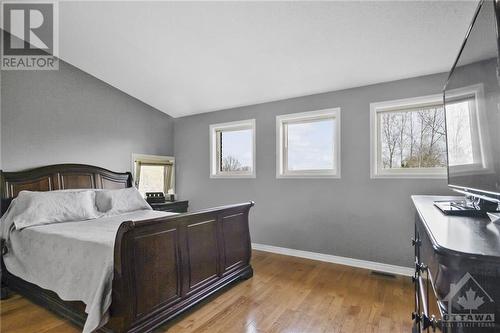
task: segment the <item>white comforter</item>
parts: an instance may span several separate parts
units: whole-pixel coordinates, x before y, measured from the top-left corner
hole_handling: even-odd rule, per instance
[[[112,290],[114,244],[117,231],[122,222],[131,220],[135,221],[176,214],[149,210],[141,210],[124,214],[84,221],[57,223],[30,227],[17,231],[6,213],[0,221],[0,235],[3,239],[7,239],[8,253],[3,257],[7,270],[14,275],[41,287],[55,292],[62,300],[71,301],[82,301],[86,304],[87,320],[83,329],[83,333],[92,332],[107,322]]]

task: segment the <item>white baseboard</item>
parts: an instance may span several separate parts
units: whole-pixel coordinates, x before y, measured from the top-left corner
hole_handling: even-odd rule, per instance
[[[326,254],[312,252],[274,246],[256,243],[252,243],[252,249],[257,250],[285,255],[298,257],[344,265],[392,274],[406,276],[412,276],[414,272],[414,268],[393,265],[370,261],[363,260],[344,257]]]

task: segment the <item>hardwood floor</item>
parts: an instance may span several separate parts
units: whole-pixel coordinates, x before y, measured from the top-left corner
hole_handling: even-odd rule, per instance
[[[267,332],[308,332],[344,332],[411,332],[410,314],[412,310],[413,289],[410,279],[402,277],[392,278],[372,274],[366,270],[310,260],[254,251],[252,261],[255,272],[254,277],[236,285],[200,304],[185,314],[159,329],[154,333],[166,332],[181,333],[192,332],[236,332]],[[0,332],[27,333],[66,333],[81,332],[76,326],[19,296],[15,295],[7,300],[0,302]]]

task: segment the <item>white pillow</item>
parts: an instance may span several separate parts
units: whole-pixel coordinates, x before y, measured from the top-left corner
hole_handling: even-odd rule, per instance
[[[104,190],[96,192],[96,205],[99,211],[105,213],[108,215],[113,215],[140,210],[152,210],[151,206],[146,201],[135,187],[115,190]]]
[[[79,221],[97,218],[100,215],[95,206],[95,191],[53,191],[43,192],[21,191],[16,198],[16,205],[12,216],[13,222],[18,230],[22,229],[26,227],[52,223],[58,222]]]

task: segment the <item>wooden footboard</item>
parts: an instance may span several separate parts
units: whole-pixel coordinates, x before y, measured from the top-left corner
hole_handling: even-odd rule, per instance
[[[111,309],[111,320],[107,326],[115,332],[146,332],[158,326],[212,294],[223,287],[238,279],[251,277],[253,272],[250,265],[251,249],[248,221],[248,215],[253,202],[242,204],[220,207],[197,212],[135,222],[124,222],[118,231],[115,246],[113,297]]]

